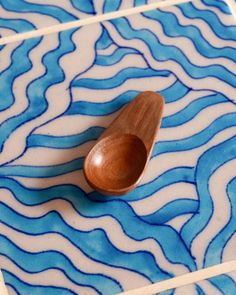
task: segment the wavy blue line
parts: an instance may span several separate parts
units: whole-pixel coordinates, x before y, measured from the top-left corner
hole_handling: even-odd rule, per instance
[[[131,201],[141,200],[146,198],[163,188],[175,183],[181,182],[190,183],[194,184],[194,168],[190,167],[177,167],[179,168],[174,168],[167,171],[151,181],[145,184],[139,186],[134,190],[122,197],[122,200],[133,202]],[[88,194],[88,196],[91,200],[103,202],[108,202],[112,200],[120,200],[120,197],[113,196],[109,196],[109,198],[103,197],[105,196],[97,192],[93,192]]]
[[[130,79],[137,79],[147,77],[159,76],[163,77],[167,77],[169,76],[169,72],[165,71],[158,71],[148,68],[142,69],[144,68],[131,67],[133,68],[126,68],[121,70],[117,73],[113,77],[104,79],[95,79],[85,78],[74,80],[71,85],[71,87],[82,87],[92,89],[111,89],[119,86],[125,82]]]
[[[212,106],[218,104],[221,108],[220,104],[229,101],[225,97],[219,94],[212,94],[214,95],[210,95],[202,97],[188,104],[188,105],[178,112],[174,114],[167,117],[164,117],[162,121],[161,127],[164,128],[176,127],[184,124],[188,122],[198,115],[198,113],[210,106]]]
[[[25,266],[20,265],[13,259],[6,254],[2,254],[0,251],[0,256],[6,257],[9,260],[14,264],[17,266],[26,273],[29,274],[38,274],[44,271],[51,270],[57,270],[63,273],[65,277],[75,284],[75,285],[85,287],[91,288],[94,291],[99,294],[102,295],[102,293],[100,292],[94,287],[90,285],[78,283],[78,273],[76,275],[74,272],[72,277],[68,276],[67,271],[62,268],[56,266],[54,267],[45,267],[38,271],[32,271],[31,268],[32,265],[29,267],[29,271]],[[28,258],[31,264],[33,264],[32,263],[31,259],[33,259],[36,257],[25,257]],[[21,255],[23,251],[20,252],[20,254],[18,250],[15,256],[20,255]],[[42,262],[38,260],[37,263],[41,263]],[[11,244],[9,243],[7,244],[10,245],[11,248]],[[80,273],[79,273],[80,276],[82,274]],[[17,250],[19,249],[18,247]],[[74,275],[74,279],[73,277]],[[8,241],[9,242],[9,239]]]
[[[69,162],[57,165],[47,166],[34,166],[20,165],[4,166],[0,166],[0,176],[19,176],[33,178],[37,177],[38,178],[44,178],[56,176],[82,169],[84,160],[84,156],[80,158],[76,159]]]
[[[160,154],[168,152],[173,152],[187,150],[200,146],[208,142],[214,135],[223,130],[227,128],[232,127],[235,121],[236,114],[235,113],[231,114],[228,114],[221,117],[216,120],[209,126],[205,129],[194,136],[181,140],[166,142],[160,142],[156,144],[153,152],[152,157],[154,157]],[[34,166],[18,165],[4,166],[0,167],[0,175],[5,176],[12,176],[35,177],[41,177],[39,178],[51,177],[71,172],[82,168],[84,158],[82,157],[66,163],[50,166]]]
[[[154,58],[159,61],[169,61],[171,60],[178,63],[191,78],[197,79],[201,79],[207,77],[214,77],[218,79],[222,80],[235,87],[236,83],[235,75],[228,69],[221,65],[199,66],[193,65],[189,59],[181,50],[181,49],[173,45],[165,45],[161,44],[158,38],[151,30],[145,29],[135,30],[131,25],[128,20],[129,19],[120,18],[111,21],[118,31],[122,37],[128,40],[132,39],[136,39],[140,40],[146,44],[149,48]]]
[[[127,48],[117,48],[112,54],[108,55],[101,55],[101,54],[96,56],[95,64],[97,65],[104,66],[110,66],[120,62],[124,57],[130,54],[137,54],[137,52],[135,49]]]
[[[133,99],[138,93],[138,91],[126,91],[114,99],[105,103],[95,102],[79,101],[72,103],[70,107],[66,113],[66,115],[73,115],[78,114],[82,115],[99,116],[104,116],[115,112]],[[209,106],[219,103],[226,102],[229,100],[220,94],[208,95],[210,96],[203,97],[191,103],[185,108],[174,115],[163,118],[162,123],[162,128],[173,127],[186,123],[199,113],[203,109]],[[98,87],[93,83],[98,81],[87,79],[90,81],[86,81],[86,84],[93,84],[93,87]],[[164,94],[161,92],[162,96]],[[85,86],[88,87],[88,85]]]
[[[18,199],[25,203],[35,201],[35,197],[40,199],[36,201],[40,203],[57,198],[57,199],[61,197],[70,201],[79,213],[83,216],[91,218],[96,218],[102,216],[110,216],[116,219],[117,221],[122,227],[125,234],[138,241],[149,238],[154,240],[159,243],[160,246],[165,254],[167,259],[173,263],[180,263],[192,270],[196,269],[195,263],[184,243],[176,231],[169,226],[164,225],[160,226],[153,226],[142,221],[125,201],[121,200],[116,200],[112,202],[96,202],[89,200],[82,190],[72,185],[63,185],[44,190],[31,190],[24,188],[15,181],[5,178],[1,180],[1,187],[5,187],[11,190],[16,195]],[[179,250],[179,254],[176,258],[175,252],[177,246]],[[27,199],[24,198],[30,194],[31,197]]]
[[[90,287],[94,289],[101,294],[107,293],[108,290],[113,290],[116,292],[120,292],[122,289],[120,285],[113,279],[106,276],[102,274],[90,273],[86,273],[78,269],[68,257],[64,254],[60,252],[54,250],[50,250],[41,252],[33,253],[28,252],[25,250],[20,248],[10,240],[6,236],[0,235],[1,246],[0,253],[4,256],[11,260],[23,270],[28,273],[38,273],[48,269],[58,269],[62,271],[72,281],[76,284]],[[29,224],[29,221],[26,223]]]
[[[103,13],[107,13],[118,10],[122,2],[122,0],[113,0],[111,1],[107,0],[103,2]]]
[[[73,102],[70,107],[65,114],[66,115],[74,115],[76,114],[94,116],[103,116],[108,115],[117,111],[132,100],[138,93],[138,91],[127,91],[115,98],[110,101],[103,103],[92,102],[82,101]]]
[[[228,46],[221,48],[214,47],[202,34],[201,30],[197,27],[193,25],[181,25],[178,18],[173,12],[169,12],[159,9],[144,13],[143,15],[148,18],[156,21],[160,24],[165,35],[172,37],[184,37],[190,40],[194,45],[197,51],[203,56],[210,58],[214,58],[223,57],[235,61],[236,59],[235,48]],[[168,17],[168,23],[166,20]],[[175,30],[172,30],[174,26]]]
[[[7,28],[13,30],[13,32],[18,33],[19,33],[36,29],[36,27],[31,23],[26,20],[18,18],[12,19],[6,19],[0,18],[0,27],[3,28]]]
[[[129,201],[140,200],[148,197],[153,194],[157,191],[171,184],[179,182],[194,183],[194,169],[190,167],[180,167],[172,169],[165,172],[164,173],[148,183],[139,186],[133,191],[127,194],[123,198],[124,200]],[[68,163],[60,165],[45,167],[19,166],[13,166],[12,169],[3,170],[4,177],[8,176],[8,174],[11,176],[41,177],[42,178],[55,176],[67,173],[73,171],[77,170],[79,166],[82,167],[82,159],[78,159]],[[104,201],[104,195],[97,192],[91,192],[88,196],[91,200],[96,201]],[[118,200],[121,198],[113,196],[108,199],[105,198],[105,202],[113,200]],[[7,167],[0,167],[0,169],[9,168]]]
[[[165,98],[165,103],[170,103],[178,100],[185,96],[187,93],[191,91],[191,89],[189,88],[180,81],[178,80],[176,80],[172,85],[161,91],[160,90],[160,94]]]
[[[134,6],[138,6],[148,4],[148,0],[134,0],[133,3],[134,1]]]
[[[161,208],[157,211],[151,214],[143,216],[141,216],[142,219],[147,222],[151,224],[157,224],[155,225],[163,224],[169,221],[178,216],[180,216],[186,214],[197,213],[198,211],[198,205],[199,205],[197,200],[188,199],[184,199],[178,198],[180,199],[176,200],[170,202],[166,204]]]
[[[154,149],[152,154],[152,158],[158,155],[165,153],[183,151],[193,149],[202,145],[206,143],[214,137],[218,133],[226,129],[231,127],[236,126],[236,113],[228,113],[230,114],[223,115],[215,120],[208,126],[203,130],[199,132],[192,136],[183,139],[170,141],[163,141],[155,143]],[[34,134],[29,136],[27,142],[27,147],[44,147],[61,149],[72,148],[80,145],[91,140],[95,140],[101,135],[105,128],[96,126],[90,128],[83,132],[79,134],[68,136],[57,136]]]
[[[236,136],[235,136],[211,148],[202,154],[198,161],[196,168],[195,175],[196,182],[199,199],[199,213],[191,218],[184,226],[181,231],[181,235],[185,242],[188,247],[191,247],[191,244],[194,239],[207,225],[212,215],[214,209],[209,189],[208,184],[210,178],[214,173],[220,167],[225,163],[235,158],[236,158]]]
[[[65,136],[53,136],[45,135],[31,134],[27,139],[27,147],[37,147],[39,146],[53,148],[71,148],[79,145],[91,140],[97,139],[101,134],[104,129],[103,127],[94,126],[81,133],[77,135]],[[170,86],[161,92],[161,93],[165,98],[166,103],[172,102],[180,99],[187,94],[190,90],[186,87],[178,80]],[[139,92],[129,92],[131,97],[136,95],[135,94]],[[118,109],[123,105],[120,101],[121,105],[115,106],[114,105],[114,109]],[[107,102],[113,104],[119,98],[115,98],[114,100]],[[127,92],[121,95],[127,95]],[[127,102],[130,100],[127,98]],[[86,110],[82,112],[88,112]],[[76,110],[73,111],[76,113]]]
[[[0,99],[0,111],[3,111],[8,108],[13,104],[15,100],[15,96],[12,89],[12,86],[16,78],[28,71],[32,68],[32,64],[29,58],[29,52],[37,46],[41,40],[41,38],[36,38],[38,39],[33,39],[25,41],[15,48],[11,54],[10,58],[11,62],[9,66],[5,70],[1,72],[0,77],[0,92],[4,94],[4,99]],[[19,56],[23,59],[21,63],[18,62]]]
[[[187,18],[192,19],[198,18],[203,20],[204,21],[208,24],[215,35],[224,40],[236,41],[235,30],[236,25],[226,26],[220,21],[219,17],[215,13],[211,11],[201,10],[197,9],[192,2],[190,2],[178,6],[178,7]]]
[[[219,11],[228,15],[232,14],[231,13],[230,10],[228,6],[224,0],[223,1],[207,0],[200,0],[204,3],[203,4],[209,7],[213,7],[218,9]]]
[[[57,48],[47,52],[43,57],[42,62],[45,68],[45,73],[41,76],[30,82],[30,83],[27,87],[26,93],[29,101],[29,105],[27,109],[19,115],[14,117],[10,118],[0,125],[0,130],[1,135],[0,140],[0,149],[2,150],[4,142],[10,135],[13,131],[23,124],[32,120],[41,114],[46,110],[47,106],[47,102],[45,96],[46,91],[50,86],[61,82],[65,79],[64,74],[59,64],[60,57],[69,52],[73,51],[75,47],[70,38],[74,31],[70,31],[70,33],[66,32],[62,32],[59,36],[60,39],[63,38],[63,42],[59,42]],[[29,40],[27,40],[27,44],[33,42],[34,38]]]
[[[229,220],[225,226],[221,230],[212,240],[208,245],[204,258],[204,267],[207,267],[213,264],[217,264],[221,263],[223,251],[225,246],[232,236],[235,234],[236,230],[236,193],[235,195],[236,189],[236,171],[235,173],[235,178],[231,180],[229,184],[227,186],[227,193],[229,200],[231,208],[231,212],[229,218]]]
[[[28,148],[37,147],[46,147],[50,148],[63,149],[76,147],[85,143],[92,140],[95,140],[101,135],[105,128],[97,126],[94,126],[78,134],[66,136],[56,136],[48,135],[34,134],[30,135],[27,139],[27,146]]]
[[[221,293],[221,294],[226,295],[236,294],[236,284],[234,280],[227,275],[220,275],[222,276],[217,276],[207,280],[212,283]]]
[[[5,208],[9,215],[5,214],[1,216],[1,222],[11,227],[15,230],[35,236],[50,233],[56,233],[68,240],[76,247],[80,249],[85,255],[91,259],[112,267],[117,268],[117,267],[133,271],[146,278],[151,282],[170,278],[170,276],[159,268],[156,264],[153,255],[145,251],[138,251],[134,253],[127,253],[113,246],[109,240],[106,233],[102,229],[98,229],[87,232],[83,232],[73,228],[66,223],[63,219],[55,210],[39,218],[29,218],[18,213],[5,204],[1,204],[1,208]],[[29,266],[25,265],[29,271],[38,272],[46,268],[52,268],[59,267],[69,271],[68,275],[75,280],[74,273],[75,267],[71,268],[64,260],[55,264],[58,258],[53,256],[53,253],[50,253],[51,257],[50,263],[44,256],[41,261],[39,256],[36,261],[40,262],[39,266]],[[77,269],[77,272],[82,273],[82,280],[78,281],[79,284],[93,286],[101,290],[105,288],[103,286],[106,276],[103,280],[103,275],[98,274],[90,278],[86,279],[87,274],[84,273]],[[24,265],[24,259],[20,257],[17,258],[18,252],[16,250],[13,260],[17,260],[19,264]],[[3,253],[12,256],[13,255],[7,247]],[[113,285],[109,284],[110,285],[105,287],[110,289]],[[97,284],[93,283],[98,280]],[[95,240],[97,244],[93,244]],[[55,228],[55,222],[57,225]]]
[[[152,157],[165,153],[182,151],[189,150],[199,147],[204,144],[205,144],[211,140],[216,134],[228,128],[236,126],[236,113],[230,113],[221,116],[215,120],[208,126],[204,129],[192,136],[178,140],[158,142],[155,144],[154,149],[152,155]]]
[[[82,11],[86,13],[93,14],[93,15],[96,14],[94,7],[93,0],[89,0],[85,1],[83,0],[70,0],[70,2],[74,8],[80,11]]]
[[[34,127],[28,135],[29,136],[34,133],[34,131],[38,128],[43,126],[51,122],[64,115],[67,110],[70,106],[72,99],[72,95],[70,85],[67,90],[69,91],[70,99],[68,107],[63,113],[43,123],[38,125],[39,126]],[[27,145],[21,154],[20,154],[15,158],[4,164],[9,164],[13,162],[15,160],[21,157],[25,152],[27,148]],[[72,38],[73,33],[77,31],[77,29],[75,30],[70,30],[71,33],[69,37],[70,42],[66,42],[67,45],[69,43],[74,44]],[[63,32],[59,34],[58,34],[60,41],[60,43],[63,38],[64,41],[63,36]],[[91,64],[88,68],[88,69],[92,67]],[[93,65],[93,60],[92,63],[91,61],[92,65]],[[85,73],[87,70],[86,68]],[[75,50],[75,45],[74,48]],[[58,60],[59,62],[59,57]],[[82,74],[81,72],[80,74]],[[97,44],[97,41],[96,42]],[[76,76],[77,78],[77,75]]]
[[[79,295],[70,290],[63,288],[52,286],[32,285],[26,282],[21,280],[14,274],[5,269],[2,269],[3,276],[6,283],[12,285],[19,293],[20,294],[42,294],[59,295],[57,294],[64,295]]]
[[[6,10],[15,12],[20,14],[21,13],[29,12],[38,13],[41,17],[45,15],[46,16],[54,17],[57,21],[63,22],[72,21],[78,19],[74,15],[60,7],[55,5],[49,5],[25,2],[24,0],[9,0],[5,1],[1,2],[2,7]]]
[[[196,284],[195,285],[195,290],[196,290],[198,295],[206,295],[205,291],[204,293],[203,290],[200,288],[201,287]]]
[[[103,25],[102,27],[102,34],[99,39],[96,45],[96,49],[104,49],[108,48],[112,43],[113,45],[113,41],[109,35],[107,31],[104,27]]]

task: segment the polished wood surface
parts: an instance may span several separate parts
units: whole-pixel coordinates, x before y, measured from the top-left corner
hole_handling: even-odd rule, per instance
[[[151,153],[161,121],[164,105],[164,100],[162,96],[151,91],[147,91],[141,93],[132,101],[124,107],[119,116],[115,119],[107,130],[102,134],[97,143],[88,154],[85,160],[84,167],[84,174],[89,184],[96,190],[106,195],[121,195],[127,193],[137,186],[143,174]]]

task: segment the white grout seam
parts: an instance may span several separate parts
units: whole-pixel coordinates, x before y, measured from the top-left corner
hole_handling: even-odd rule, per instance
[[[24,40],[54,33],[56,33],[71,29],[104,21],[106,21],[121,17],[125,17],[130,15],[144,12],[159,8],[175,5],[188,2],[191,2],[191,0],[165,0],[167,1],[153,3],[135,7],[103,14],[94,16],[79,20],[60,24],[52,26],[31,31],[23,33],[20,33],[13,35],[0,38],[0,45],[4,45],[10,43]]]
[[[193,272],[170,279],[166,280],[147,286],[121,293],[118,295],[150,295],[162,292],[180,287],[191,284],[220,275],[234,271],[236,271],[236,260],[228,262],[227,262],[210,267],[206,268]]]

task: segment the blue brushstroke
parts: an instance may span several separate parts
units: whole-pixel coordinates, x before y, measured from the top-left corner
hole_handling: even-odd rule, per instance
[[[168,170],[148,183],[138,186],[136,189],[123,196],[122,199],[123,200],[131,202],[134,201],[144,199],[150,196],[161,189],[175,183],[183,182],[190,183],[194,184],[194,168],[190,167],[179,167]],[[111,200],[120,200],[120,197],[110,196],[107,198],[97,192],[93,192],[88,195],[90,199],[95,200],[93,201],[108,202]]]
[[[85,78],[74,80],[71,85],[71,87],[83,87],[91,89],[111,89],[117,87],[121,85],[125,82],[130,79],[137,79],[147,77],[151,77],[155,76],[160,77],[168,77],[170,74],[166,71],[156,71],[148,68],[142,69],[144,68],[139,68],[134,67],[130,68],[126,68],[119,71],[114,77],[103,79],[95,79]]]
[[[193,43],[195,47],[197,52],[204,57],[210,58],[219,58],[223,57],[231,60],[236,61],[236,56],[235,49],[229,46],[225,46],[221,48],[215,47],[204,37],[200,29],[193,25],[187,25],[185,26],[180,24],[178,19],[174,13],[166,11],[162,11],[161,9],[145,12],[143,15],[147,18],[154,20],[160,24],[165,35],[172,37],[184,37]],[[175,27],[175,30],[172,28]]]
[[[171,276],[160,269],[156,263],[152,254],[146,251],[138,251],[134,253],[127,253],[115,247],[109,240],[105,232],[100,229],[95,229],[88,232],[83,232],[69,226],[55,210],[39,218],[27,218],[9,208],[8,206],[1,204],[0,207],[7,211],[0,217],[1,222],[11,227],[18,231],[32,235],[42,235],[48,233],[56,233],[68,240],[76,247],[82,251],[84,255],[91,259],[112,267],[130,270],[137,273],[152,282],[170,278]],[[41,252],[37,254],[33,254],[33,258],[30,253],[22,254],[19,258],[16,253],[24,251],[14,248],[10,253],[11,245],[7,242],[1,244],[6,247],[0,250],[0,253],[9,256],[20,265],[28,272],[39,272],[49,268],[55,268],[64,269],[68,276],[80,285],[95,287],[103,293],[105,290],[114,289],[118,292],[120,288],[118,283],[110,277],[106,276],[101,273],[94,273],[90,274],[80,271],[64,254],[54,250]],[[39,260],[41,261],[40,265],[28,264],[24,265],[24,258],[30,261],[33,259],[35,263]],[[14,222],[17,217],[19,223]],[[96,244],[93,243],[96,239]]]
[[[73,7],[80,11],[82,11],[82,12],[94,15],[96,13],[94,7],[93,0],[89,0],[83,1],[85,0],[70,0],[71,3]]]
[[[99,116],[103,116],[108,115],[116,111],[117,111],[132,100],[138,93],[137,91],[128,91],[111,100],[106,103],[87,102],[85,101],[79,101],[72,103],[70,107],[65,114],[66,115],[74,115],[78,114],[82,115]]]
[[[225,274],[226,275],[217,276],[210,279],[209,280],[221,293],[222,294],[227,295],[231,294],[235,294],[236,292],[236,284],[234,280],[232,278]]]
[[[107,13],[112,12],[118,10],[121,4],[122,0],[107,0],[105,1],[104,2],[103,9],[103,13]]]
[[[181,65],[184,70],[191,78],[196,79],[201,79],[205,77],[213,77],[217,78],[226,82],[234,87],[236,84],[233,73],[228,69],[219,64],[216,64],[208,66],[197,66],[191,63],[189,59],[181,50],[181,49],[173,45],[163,45],[158,38],[154,33],[147,29],[143,29],[137,30],[133,29],[129,21],[123,18],[119,18],[111,21],[118,31],[122,37],[128,40],[135,39],[139,40],[145,43],[149,48],[151,52],[153,57],[158,61],[172,61],[176,62]]]
[[[199,113],[200,112],[206,108],[214,105],[222,103],[227,102],[227,98],[226,98],[219,94],[213,94],[213,95],[202,97],[189,103],[188,105],[178,112],[174,114],[167,117],[164,117],[161,124],[162,128],[167,128],[176,127],[184,124],[190,121],[196,117]]]
[[[173,263],[180,263],[185,265],[191,270],[195,270],[195,264],[191,255],[183,242],[175,230],[170,227],[165,225],[155,226],[143,222],[126,202],[122,200],[116,200],[112,202],[102,203],[89,200],[81,189],[72,185],[66,185],[56,186],[49,189],[41,190],[30,190],[25,188],[15,181],[5,178],[1,180],[1,187],[6,187],[11,190],[20,201],[24,203],[29,204],[35,201],[35,197],[41,199],[35,202],[41,203],[57,198],[62,198],[70,201],[79,213],[84,216],[91,218],[96,218],[102,216],[110,216],[115,219],[122,226],[124,233],[131,238],[139,241],[147,238],[154,239],[160,246],[165,254],[166,258]],[[179,250],[178,257],[176,257],[175,252],[177,246]],[[30,198],[25,197],[30,194]],[[137,222],[139,225],[137,228]]]
[[[52,250],[34,253],[27,252],[16,245],[6,237],[0,235],[0,242],[1,244],[0,255],[2,255],[13,261],[19,267],[25,272],[30,273],[39,273],[46,270],[51,269],[56,269],[64,273],[65,276],[75,284],[82,286],[86,286],[94,289],[97,293],[101,294],[108,293],[109,289],[115,290],[117,292],[121,291],[119,284],[112,279],[104,275],[93,273],[87,273],[83,272],[77,268],[69,258],[62,253]],[[30,225],[30,221],[27,219],[25,225]],[[27,231],[29,234],[30,230]],[[52,226],[54,223],[52,221]],[[43,231],[41,228],[41,232]]]
[[[51,86],[61,82],[65,79],[64,74],[58,62],[61,56],[67,53],[74,51],[75,47],[71,40],[71,36],[75,30],[69,32],[63,32],[58,36],[60,41],[63,37],[64,42],[60,42],[57,48],[50,51],[45,54],[42,60],[42,64],[43,64],[45,68],[45,72],[42,76],[37,78],[30,83],[27,87],[26,93],[29,104],[27,109],[20,114],[14,117],[10,118],[0,125],[0,130],[1,135],[0,140],[0,150],[2,150],[5,141],[13,131],[23,124],[32,120],[47,110],[47,106],[48,104],[45,97],[46,90]],[[28,44],[34,44],[35,39],[32,39],[25,41]]]
[[[141,216],[142,219],[147,222],[151,224],[163,224],[169,221],[178,216],[180,216],[186,214],[190,214],[197,213],[198,211],[198,207],[199,205],[197,200],[185,199],[181,199],[181,197],[177,200],[173,201],[166,204],[161,208],[157,211],[149,215]]]
[[[161,154],[169,152],[175,152],[189,150],[199,147],[204,144],[208,142],[216,135],[220,132],[226,129],[231,127],[236,126],[236,113],[229,113],[219,117],[215,120],[208,126],[204,129],[197,133],[189,137],[177,140],[169,141],[157,142],[154,148],[152,155],[152,157],[154,157]]]
[[[105,66],[110,66],[120,62],[121,60],[129,54],[136,54],[137,52],[136,50],[128,48],[117,48],[112,54],[108,55],[97,55],[96,58],[95,63],[96,65]]]
[[[36,38],[38,39],[33,39],[25,41],[21,44],[15,48],[11,54],[11,62],[9,66],[5,70],[1,72],[0,77],[0,93],[4,94],[4,100],[3,97],[0,101],[0,111],[3,111],[8,108],[13,104],[15,100],[15,96],[13,92],[13,84],[16,78],[20,76],[28,71],[32,68],[32,63],[28,56],[30,51],[36,47],[40,42],[42,38]],[[19,56],[21,56],[21,63],[18,62]],[[1,130],[1,139],[3,135],[4,136]]]
[[[61,175],[81,169],[83,166],[84,159],[85,158],[81,157],[79,158],[66,163],[50,166],[36,166],[18,165],[4,166],[0,166],[0,176],[19,176],[31,178],[44,178],[56,176]]]
[[[96,45],[96,49],[98,49],[99,50],[108,48],[109,46],[113,44],[113,42],[108,33],[106,29],[105,30],[103,26],[102,28],[102,34],[98,41],[97,41]]]
[[[160,91],[160,93],[164,98],[166,103],[169,103],[177,101],[186,95],[191,89],[188,88],[188,87],[181,83],[181,81],[177,80],[176,79],[175,83],[165,89]]]
[[[229,26],[225,26],[220,20],[218,16],[213,12],[212,11],[200,10],[195,7],[193,2],[188,2],[190,3],[185,3],[178,6],[178,7],[187,18],[192,19],[197,19],[195,18],[201,19],[208,24],[215,35],[224,40],[229,40],[236,41],[235,30],[236,26],[234,25]]]
[[[236,193],[235,195],[236,189],[236,176],[235,178],[231,180],[227,187],[227,193],[231,207],[231,212],[229,217],[229,221],[227,223],[208,245],[206,252],[204,256],[204,267],[207,267],[212,265],[213,264],[220,264],[222,261],[222,257],[224,249],[224,248],[227,244],[227,243],[235,233],[236,231],[235,227],[236,221]]]
[[[198,161],[196,169],[195,176],[197,188],[199,199],[199,213],[193,216],[191,220],[182,228],[181,235],[185,242],[188,247],[191,247],[191,244],[196,236],[206,227],[212,215],[213,211],[213,205],[208,185],[209,180],[216,170],[220,168],[226,162],[236,158],[236,136],[235,136],[211,148],[202,154]]]
[[[219,11],[228,15],[232,14],[231,13],[229,8],[227,4],[224,0],[220,1],[210,0],[202,0],[203,4],[209,7],[210,9],[211,7],[219,9]]]
[[[50,148],[63,149],[76,147],[85,143],[92,140],[96,140],[101,135],[105,128],[96,126],[94,127],[88,128],[88,129],[79,134],[72,135],[68,136],[54,136],[48,135],[34,134],[30,135],[27,139],[27,146],[28,148],[33,147],[46,147]]]
[[[17,290],[19,294],[41,294],[60,295],[78,295],[71,290],[70,290],[63,288],[52,286],[32,285],[26,282],[21,280],[14,274],[5,269],[1,269],[5,280],[6,284],[12,285]]]
[[[55,5],[46,5],[34,3],[29,3],[23,0],[8,0],[6,1],[1,1],[1,4],[4,9],[10,11],[15,12],[20,14],[22,13],[29,12],[38,13],[41,15],[50,16],[61,22],[73,21],[77,18],[70,13],[62,8]]]

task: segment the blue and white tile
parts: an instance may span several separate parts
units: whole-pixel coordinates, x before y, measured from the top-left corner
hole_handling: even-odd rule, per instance
[[[201,294],[210,295],[235,294],[236,290],[236,285],[233,289],[232,286],[232,281],[235,282],[236,280],[236,272],[232,272],[227,274],[222,275],[206,280],[199,281],[197,284],[187,285],[177,288],[173,291],[174,295],[196,295]],[[159,294],[163,295],[166,293],[164,292]]]
[[[0,161],[0,263],[7,284],[21,294],[84,294],[112,294],[146,285],[204,267],[235,259],[235,229],[236,143],[235,65],[236,57],[236,26],[233,17],[216,1],[211,4],[198,0],[191,3],[165,8],[46,36],[6,45],[0,48],[0,109],[0,144],[1,148]],[[162,127],[147,170],[140,186],[126,196],[107,198],[93,191],[86,183],[81,169],[84,157],[97,138],[118,113],[121,107],[132,99],[138,92],[147,89],[160,92],[165,97],[166,105]],[[216,280],[213,287],[222,288],[222,294],[230,294],[225,290],[235,290],[235,280],[227,280],[227,286],[224,290],[222,280]],[[210,294],[200,285],[193,288],[196,294]]]
[[[95,14],[93,3],[90,1],[71,0],[67,1],[55,0],[31,0],[27,1],[21,0],[1,0],[0,5],[0,36],[5,37],[17,33],[21,33],[51,26],[84,18],[92,16]]]

